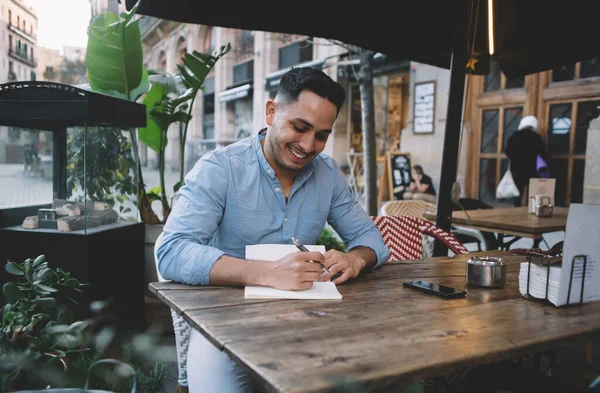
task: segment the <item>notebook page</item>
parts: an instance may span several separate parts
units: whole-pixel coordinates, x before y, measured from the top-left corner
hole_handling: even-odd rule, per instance
[[[269,287],[257,286],[245,286],[244,298],[260,299],[258,298],[269,299],[341,299],[342,296],[333,282],[329,281],[327,282],[314,282],[312,288],[300,291],[285,290],[281,290]],[[291,253],[299,252],[295,245],[281,244],[261,244],[259,245],[250,245],[246,246],[246,259],[253,259],[273,261],[280,259]],[[305,245],[311,251],[326,252],[324,245]]]

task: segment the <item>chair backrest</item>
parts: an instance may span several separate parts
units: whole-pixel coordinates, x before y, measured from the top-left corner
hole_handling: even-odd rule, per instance
[[[381,207],[381,212],[383,216],[410,216],[425,219],[424,215],[426,211],[437,212],[437,205],[432,203],[420,200],[395,200],[387,202],[387,203]]]
[[[160,273],[158,267],[158,262],[157,251],[161,244],[162,244],[163,238],[163,232],[161,232],[157,238],[155,242],[154,249],[154,258],[156,271],[159,282],[163,282],[170,281],[165,279],[164,279]]]
[[[384,242],[390,250],[390,256],[388,260],[400,260],[419,259],[423,258],[423,250],[422,241],[423,235],[429,235],[439,240],[443,243],[455,254],[465,254],[470,253],[468,249],[450,233],[430,222],[416,217],[408,216],[371,216],[374,222],[381,232]]]

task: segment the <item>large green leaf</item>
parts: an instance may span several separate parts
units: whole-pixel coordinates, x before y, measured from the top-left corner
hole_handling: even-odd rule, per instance
[[[166,99],[168,92],[168,87],[163,85],[160,83],[153,83],[150,89],[146,95],[143,102],[146,107],[146,112],[148,117],[147,126],[139,129],[139,140],[156,152],[159,152],[166,147],[168,138],[164,137],[161,146],[161,133],[164,125],[160,118],[152,115],[153,110]]]
[[[135,101],[148,90],[149,83],[147,72],[143,65],[143,56],[140,31],[137,20],[132,20],[137,8],[137,3],[129,13],[123,13],[121,18],[110,12],[98,15],[92,22],[89,29],[86,60],[88,75],[88,79],[93,90],[130,100]]]

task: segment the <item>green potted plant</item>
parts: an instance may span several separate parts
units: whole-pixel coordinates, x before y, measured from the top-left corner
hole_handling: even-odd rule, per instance
[[[203,84],[206,77],[219,59],[229,52],[230,45],[223,46],[215,54],[186,53],[183,59],[183,65],[178,65],[179,75],[148,71],[144,68],[141,37],[138,22],[134,17],[139,5],[139,0],[131,10],[118,16],[109,12],[96,16],[90,25],[86,58],[88,77],[92,90],[134,101],[142,99],[147,109],[147,125],[138,131],[134,129],[128,130],[134,159],[137,164],[135,171],[138,191],[137,206],[141,220],[145,224],[145,272],[146,282],[157,281],[153,250],[156,239],[161,232],[172,207],[165,188],[164,175],[164,154],[167,143],[167,130],[171,124],[180,123],[180,136],[181,166],[185,162],[183,155],[191,113],[196,96]],[[160,166],[160,184],[148,190],[143,178],[138,148],[138,140],[159,154]],[[160,219],[152,208],[152,202],[157,200],[161,202],[162,217]],[[180,180],[175,186],[175,193],[183,182],[183,171],[180,171]]]
[[[164,73],[150,72],[144,67],[141,38],[138,22],[134,17],[139,5],[139,0],[131,10],[118,16],[109,12],[96,16],[92,22],[89,29],[86,59],[88,77],[92,90],[134,101],[138,100],[144,96],[148,117],[147,126],[139,130],[139,134],[134,130],[129,130],[134,156],[137,163],[138,187],[138,208],[142,222],[149,224],[163,224],[167,219],[171,209],[164,185],[164,158],[160,164],[160,185],[149,191],[144,184],[137,145],[138,140],[159,154],[163,158],[167,142],[166,133],[170,124],[181,123],[180,148],[184,147],[194,101],[197,94],[202,87],[204,80],[217,61],[230,50],[230,45],[223,46],[215,54],[204,54],[196,51],[184,54],[183,65],[178,65],[179,74],[174,77]],[[151,203],[155,200],[160,200],[163,214],[161,219],[152,211]],[[181,80],[182,89],[172,83],[169,87],[169,81]],[[181,173],[175,191],[180,187],[183,181],[183,171]]]
[[[162,208],[162,218],[161,223],[165,222],[169,215],[172,207],[166,193],[164,173],[165,169],[165,149],[168,141],[167,133],[170,126],[177,123],[181,125],[179,134],[180,164],[179,181],[175,184],[173,192],[177,192],[184,182],[184,173],[183,169],[185,160],[184,154],[188,128],[191,118],[191,113],[197,94],[203,87],[204,80],[217,61],[231,50],[228,44],[212,55],[197,52],[187,53],[182,57],[183,65],[177,64],[180,74],[172,75],[163,74],[162,80],[158,78],[153,82],[143,101],[147,108],[148,120],[147,126],[139,130],[140,141],[159,154],[159,168],[160,184],[146,193],[151,201],[160,200]]]
[[[87,133],[78,130],[68,133],[67,146],[68,163],[67,168],[67,195],[70,200],[76,193],[80,193],[75,199],[81,200],[100,201],[113,206],[118,204],[119,212],[122,217],[130,214],[132,209],[128,203],[137,199],[135,175],[136,170],[131,141],[125,137],[120,129],[116,128],[99,127],[95,128],[88,128]],[[94,146],[93,154],[88,150],[86,155],[85,146]],[[85,195],[80,194],[84,189]]]
[[[99,317],[82,320],[77,319],[75,308],[83,289],[89,284],[82,283],[70,274],[59,268],[51,269],[43,254],[34,259],[28,259],[21,263],[8,262],[4,269],[17,279],[4,283],[2,290],[5,298],[0,326],[0,392],[35,389],[83,387],[89,367],[103,358],[115,336],[114,329],[108,324],[98,330]],[[133,337],[131,341],[122,341],[120,358],[135,369],[138,382],[138,390],[149,393],[159,392],[166,373],[166,365],[157,361],[151,367],[138,355],[145,352],[134,343],[150,343],[150,347],[155,348],[155,335],[151,330]],[[94,302],[92,308],[103,310],[102,302]]]

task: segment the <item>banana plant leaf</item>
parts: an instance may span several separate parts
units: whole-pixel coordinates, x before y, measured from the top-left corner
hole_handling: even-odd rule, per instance
[[[219,51],[213,54],[206,54],[195,51],[191,53],[186,53],[183,58],[183,65],[178,65],[180,74],[173,75],[166,73],[162,74],[152,71],[150,77],[153,83],[144,100],[148,117],[147,126],[139,129],[139,137],[142,142],[156,152],[162,151],[167,145],[166,133],[169,126],[173,123],[179,122],[187,125],[191,119],[191,115],[182,110],[183,104],[194,99],[198,91],[202,88],[205,78],[219,59],[229,52],[231,47],[229,43],[228,45],[221,47]],[[192,107],[188,105],[188,110]]]
[[[148,75],[143,65],[143,57],[140,33],[137,20],[132,20],[137,8],[137,4],[130,12],[121,14],[123,19],[112,13],[100,14],[92,22],[89,29],[86,60],[88,73],[88,79],[93,90],[132,101],[136,101],[141,95],[147,92],[149,85]]]
[[[159,152],[166,147],[168,139],[165,135],[161,137],[162,132],[168,128],[169,121],[163,116],[156,116],[152,113],[157,110],[164,112],[164,103],[167,99],[168,91],[168,86],[157,82],[152,84],[150,89],[144,98],[143,102],[146,107],[147,118],[147,126],[139,129],[139,138],[141,142],[156,152]]]

